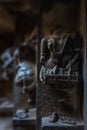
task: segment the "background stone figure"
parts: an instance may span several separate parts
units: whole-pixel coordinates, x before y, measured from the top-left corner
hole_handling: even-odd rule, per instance
[[[0,56],[0,109],[1,113],[4,112],[5,114],[5,112],[9,113],[7,112],[12,112],[13,110],[13,88],[14,72],[13,63],[14,59],[13,57],[14,49],[16,48],[9,48],[5,50]]]

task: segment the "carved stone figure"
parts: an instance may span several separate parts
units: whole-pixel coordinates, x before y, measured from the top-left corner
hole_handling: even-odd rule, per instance
[[[33,105],[34,107],[35,105],[36,98],[36,94],[35,90],[36,88],[35,73],[35,69],[34,71],[35,65],[35,50],[26,43],[25,43],[21,45],[20,46],[17,50],[16,50],[14,54],[16,62],[17,62],[17,72],[15,80],[15,85],[21,89],[25,96],[28,96],[28,100],[27,98],[29,105],[29,107]],[[26,116],[25,117],[28,115],[26,114],[29,108],[26,108],[25,112]],[[20,114],[20,110],[18,115],[18,111],[16,114],[16,116],[20,115],[22,116],[22,114]],[[24,113],[24,109],[23,111],[21,113]]]
[[[78,32],[64,32],[64,31],[60,33],[54,32],[52,34],[49,38],[43,38],[41,41],[41,45],[40,62],[41,66],[40,73],[40,81],[45,82],[45,85],[49,85],[52,89],[53,93],[53,95],[51,91],[52,96],[54,96],[53,98],[58,100],[58,103],[61,102],[60,104],[68,104],[64,106],[70,109],[71,110],[72,108],[75,113],[79,113],[81,112],[81,100],[82,94],[81,96],[82,86],[82,53],[82,40]],[[77,102],[73,107],[72,102],[72,97],[70,100],[70,90],[71,92],[73,87],[74,88],[73,90],[75,91],[76,97],[78,101]],[[51,121],[55,122],[55,117],[58,117],[58,114],[54,112]],[[63,96],[61,96],[61,99],[58,99],[58,94],[60,94],[60,91]],[[54,110],[56,110],[58,109],[55,101],[56,104],[53,106]],[[66,96],[64,98],[64,93],[68,96]],[[69,104],[69,99],[70,101],[71,104]],[[47,86],[46,87],[47,90]],[[78,115],[80,114],[76,114]],[[68,97],[68,100],[67,98]]]
[[[66,34],[62,34],[59,38],[58,36],[54,36],[50,39],[45,39],[43,38],[41,42],[41,53],[40,62],[42,65],[42,67],[40,73],[40,81],[45,80],[46,77],[43,76],[50,74],[48,75],[53,75],[57,74],[64,76],[62,75],[67,75],[67,77],[72,75],[73,76],[74,76],[72,80],[74,80],[75,76],[80,75],[82,73],[81,70],[81,50],[82,46],[81,43],[82,45],[81,39],[78,33],[64,33]]]

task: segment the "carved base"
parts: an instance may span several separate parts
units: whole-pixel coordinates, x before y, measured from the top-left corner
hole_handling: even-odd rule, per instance
[[[42,130],[84,130],[84,123],[82,122],[67,118],[63,119],[65,118],[62,119],[62,118],[58,120],[58,121],[54,123],[50,122],[49,121],[51,117],[49,116],[47,117],[42,118]]]
[[[84,126],[66,126],[68,127],[62,126],[45,126],[41,129],[44,130],[84,130]]]
[[[35,127],[36,125],[36,109],[35,108],[30,110],[29,111],[29,116],[23,118],[21,115],[22,118],[19,118],[14,116],[13,119],[13,126],[16,127]],[[24,114],[25,116],[25,113]]]
[[[26,127],[31,126],[35,126],[36,124],[36,119],[34,118],[29,118],[29,117],[24,119],[20,119],[15,117],[13,119],[13,125],[16,126],[28,126]]]

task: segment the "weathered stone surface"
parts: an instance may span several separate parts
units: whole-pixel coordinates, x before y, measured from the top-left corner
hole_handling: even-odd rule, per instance
[[[83,121],[79,121],[72,118],[66,117],[61,117],[63,116],[59,117],[58,121],[57,121],[54,123],[50,122],[50,119],[53,117],[49,116],[47,117],[43,117],[42,120],[42,130],[68,130],[66,129],[73,130],[84,130],[84,125]]]

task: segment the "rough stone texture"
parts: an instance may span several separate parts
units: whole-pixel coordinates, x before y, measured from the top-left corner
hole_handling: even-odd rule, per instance
[[[54,111],[58,113],[58,114],[62,114],[72,116],[78,116],[78,114],[79,110],[77,110],[78,108],[78,104],[79,106],[78,102],[78,98],[77,93],[78,95],[76,88],[75,87],[77,87],[77,86],[74,87],[74,88],[70,88],[67,90],[68,89],[64,90],[66,91],[58,89],[58,85],[56,89],[55,88],[54,86],[44,85],[46,86],[42,85],[41,88],[42,86],[42,104],[41,102],[42,108],[42,116],[45,116],[51,114],[51,112],[55,112]],[[60,85],[59,87],[61,87]]]

